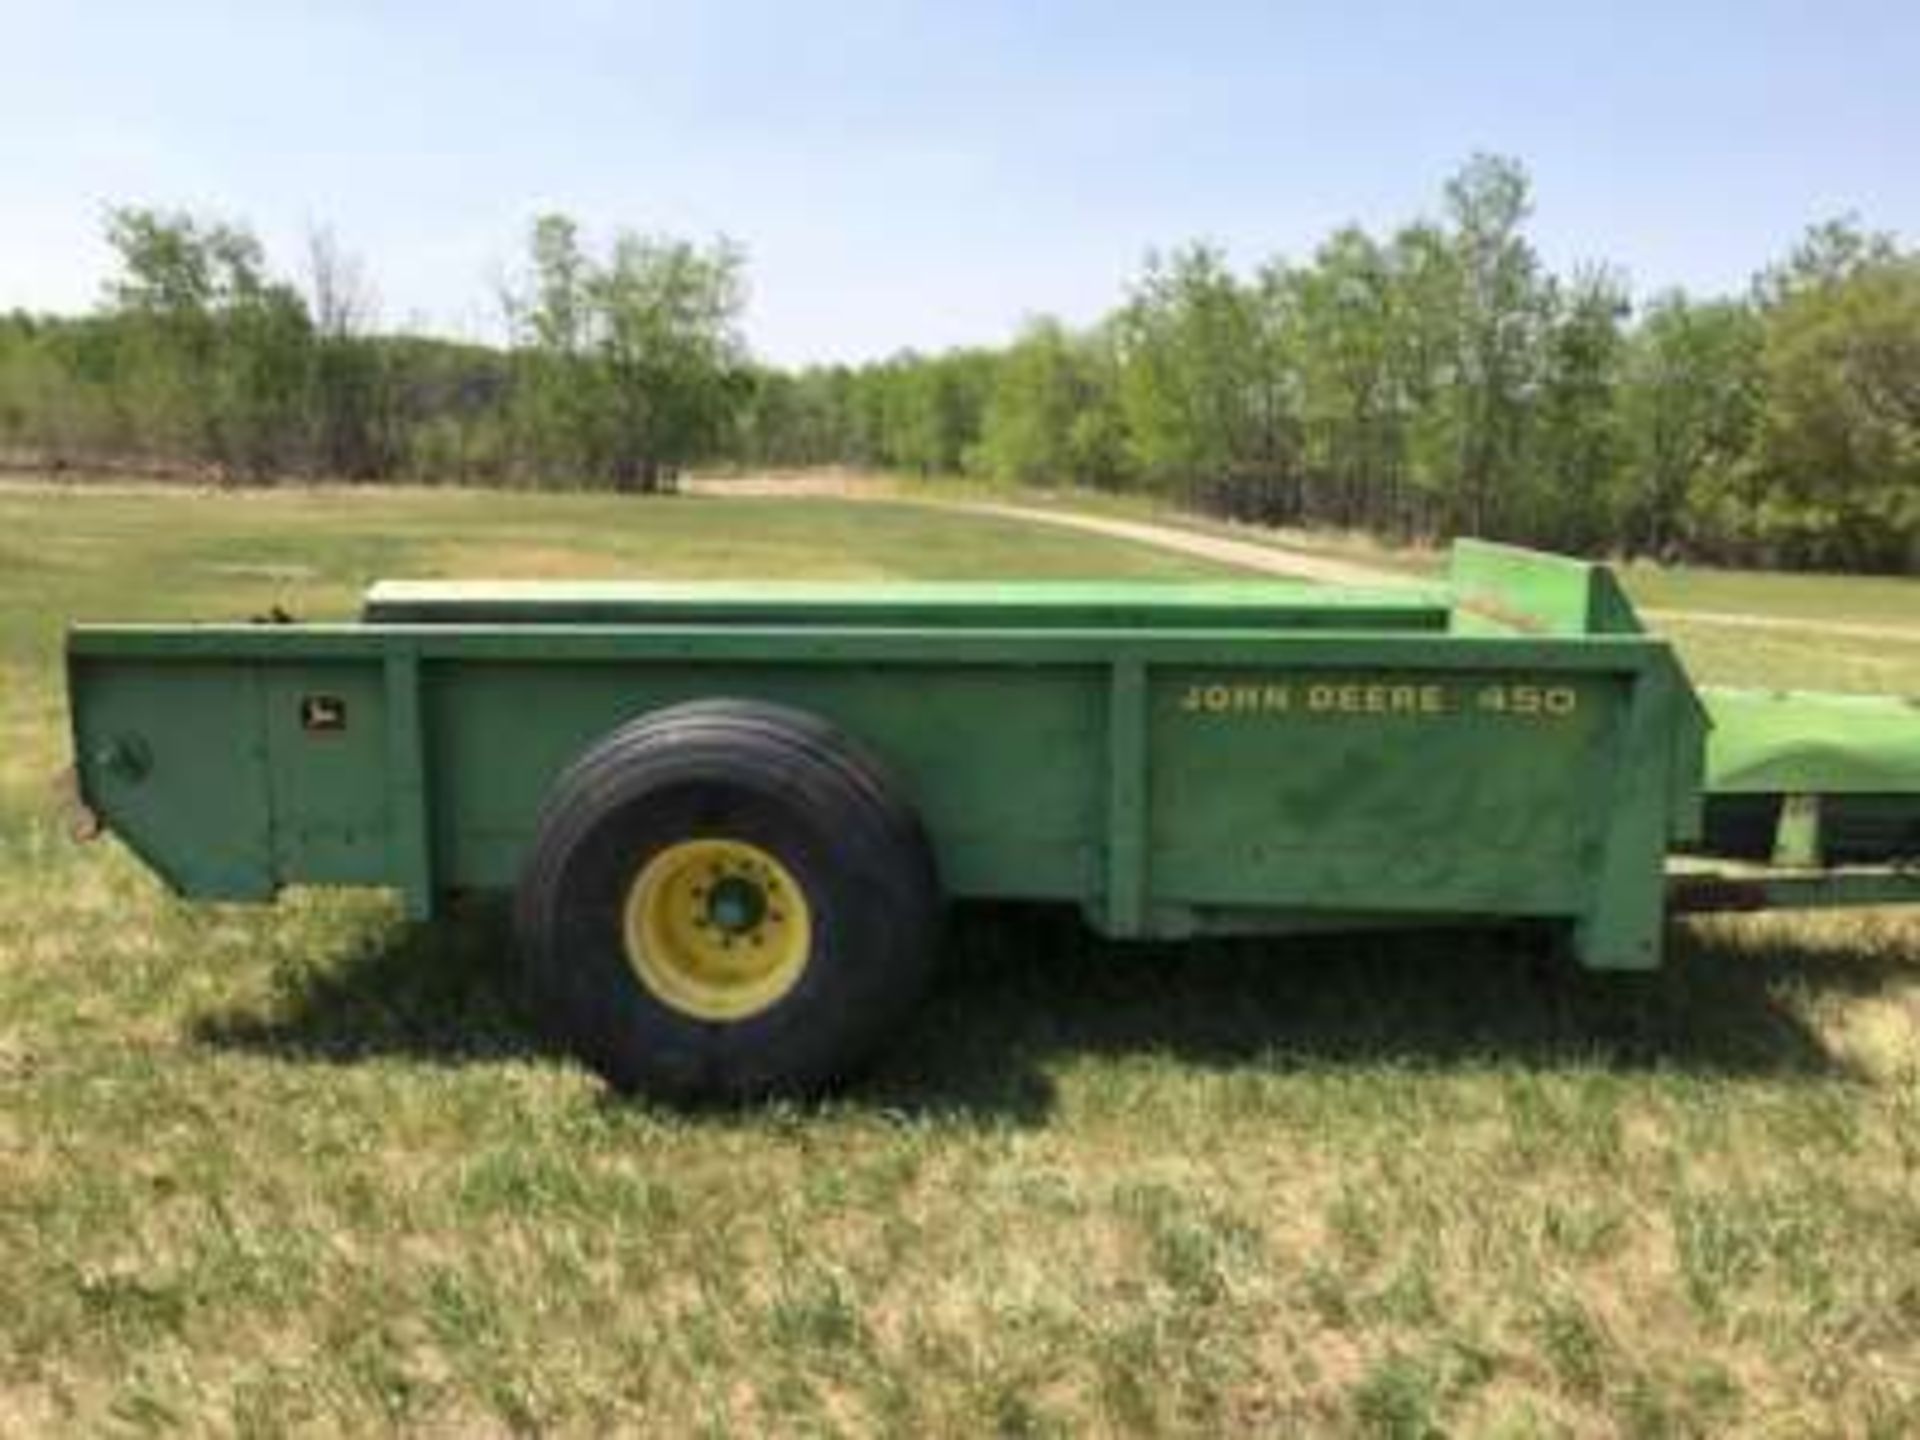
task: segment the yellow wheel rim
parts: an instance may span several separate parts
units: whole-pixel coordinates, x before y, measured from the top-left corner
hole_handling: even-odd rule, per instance
[[[654,996],[674,1009],[697,1019],[731,1021],[747,1018],[770,1008],[792,988],[806,968],[811,944],[811,913],[803,891],[785,866],[769,852],[741,840],[695,839],[673,844],[654,855],[637,874],[628,892],[624,914],[625,954],[639,979]]]

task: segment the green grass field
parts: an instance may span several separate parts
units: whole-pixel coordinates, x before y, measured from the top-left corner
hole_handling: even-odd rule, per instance
[[[1579,976],[1495,936],[1241,943],[1136,951],[1101,945],[1054,915],[961,914],[938,991],[869,1080],[830,1104],[692,1116],[618,1102],[530,1034],[518,1010],[499,913],[481,904],[414,931],[383,896],[294,893],[269,910],[176,904],[116,847],[67,844],[47,784],[65,760],[57,653],[65,619],[345,613],[375,575],[1181,576],[1198,563],[1058,530],[875,503],[547,498],[450,493],[70,494],[0,488],[0,1433],[115,1430],[760,1433],[1326,1432],[1364,1434],[1910,1434],[1920,1431],[1920,916],[1718,922],[1681,931],[1666,971],[1638,982]],[[1920,646],[1848,637],[1698,630],[1682,636],[1706,677],[1920,690]],[[1920,611],[1920,585],[1661,576],[1660,605],[1870,619]]]

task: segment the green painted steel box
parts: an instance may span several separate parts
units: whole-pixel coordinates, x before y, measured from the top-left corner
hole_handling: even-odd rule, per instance
[[[1658,961],[1667,850],[1699,835],[1706,717],[1666,642],[1644,634],[1604,568],[1485,546],[1461,546],[1449,584],[1357,593],[1288,585],[539,586],[386,584],[375,588],[357,624],[75,627],[68,640],[75,746],[82,796],[170,884],[188,895],[263,899],[287,884],[391,884],[424,916],[442,891],[513,884],[545,792],[571,760],[625,721],[675,702],[718,696],[772,701],[823,717],[884,758],[925,824],[948,895],[1069,901],[1113,937],[1419,923],[1498,915],[1565,921],[1585,964],[1636,969]]]

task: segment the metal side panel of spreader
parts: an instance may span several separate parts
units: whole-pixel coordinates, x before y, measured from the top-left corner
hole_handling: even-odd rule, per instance
[[[1920,702],[1896,697],[1724,689],[1704,692],[1710,718],[1705,825],[1698,851],[1676,863],[1671,884],[1673,904],[1683,910],[1806,908],[1860,904],[1920,902]]]

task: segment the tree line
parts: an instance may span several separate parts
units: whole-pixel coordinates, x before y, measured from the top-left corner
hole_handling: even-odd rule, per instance
[[[98,312],[82,317],[0,316],[0,459],[58,470],[121,469],[265,483],[279,477],[653,488],[672,466],[722,451],[753,375],[736,324],[743,300],[743,259],[730,247],[622,233],[601,257],[588,252],[573,221],[550,215],[534,223],[524,278],[500,297],[514,339],[504,348],[375,330],[371,289],[360,266],[323,230],[310,235],[304,285],[270,274],[259,239],[243,228],[176,213],[123,207],[110,212],[106,229],[117,267]]]
[[[1920,569],[1920,254],[1846,220],[1818,225],[1741,295],[1701,299],[1671,291],[1637,302],[1620,273],[1600,264],[1552,274],[1529,238],[1530,180],[1516,162],[1482,155],[1447,181],[1437,213],[1380,236],[1347,226],[1306,257],[1237,270],[1217,247],[1197,243],[1149,257],[1113,312],[1087,327],[1036,317],[1006,346],[792,370],[755,363],[741,336],[745,263],[736,247],[622,233],[597,250],[565,216],[535,221],[522,273],[501,298],[510,340],[490,347],[380,331],[364,274],[324,231],[311,236],[302,284],[274,274],[246,229],[151,209],[114,210],[107,225],[117,270],[93,315],[0,318],[0,454],[17,464],[193,473],[262,481],[283,475],[649,490],[687,464],[799,467],[831,464],[1148,493],[1242,519],[1363,529],[1401,540],[1473,533],[1575,550],[1831,568]]]

